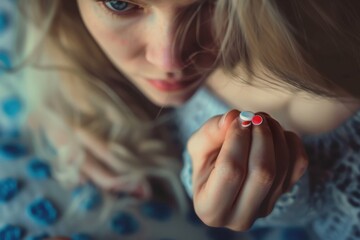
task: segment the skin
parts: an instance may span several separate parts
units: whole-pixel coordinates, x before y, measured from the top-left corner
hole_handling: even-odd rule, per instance
[[[246,128],[239,127],[238,118],[239,111],[234,110],[223,116],[216,116],[205,123],[189,140],[188,149],[193,161],[194,206],[199,217],[208,225],[241,231],[249,229],[255,220],[270,213],[277,199],[294,185],[308,168],[308,158],[298,135],[325,132],[335,128],[359,108],[360,104],[356,101],[345,104],[339,104],[302,92],[295,94],[289,92],[284,89],[268,90],[257,84],[253,87],[237,83],[224,74],[217,72],[208,79],[208,88],[235,109],[266,112],[271,115],[259,113],[264,119],[263,125]],[[137,87],[155,104],[163,106],[176,106],[184,103],[203,82],[199,80],[194,86],[178,92],[161,92],[149,85],[144,78],[166,79],[170,73],[180,81],[185,81],[193,74],[184,68],[185,64],[170,51],[173,40],[174,18],[178,9],[186,7],[194,1],[166,0],[148,1],[143,13],[131,17],[121,18],[110,17],[99,4],[88,0],[78,0],[80,11],[85,24],[94,38],[110,59],[129,79]],[[144,187],[141,183],[129,187],[112,169],[112,161],[117,160],[109,153],[108,148],[91,135],[84,133],[81,129],[76,131],[79,140],[88,150],[89,158],[82,170],[85,178],[90,178],[98,185],[108,190],[118,190],[136,193],[140,197],[150,197],[148,186]],[[322,118],[317,117],[316,113],[322,113]],[[194,39],[186,39],[191,43]]]
[[[301,136],[307,134],[319,134],[328,132],[336,128],[360,109],[360,100],[349,96],[338,99],[333,99],[322,97],[302,91],[292,92],[288,86],[282,86],[269,88],[263,81],[255,77],[253,81],[253,85],[247,85],[240,80],[232,78],[219,69],[208,78],[207,87],[216,95],[230,106],[237,109],[256,112],[261,111],[268,113],[279,122],[284,129],[294,132]],[[275,79],[270,81],[276,81],[276,77],[272,77]],[[222,82],[217,80],[222,78]],[[356,81],[353,86],[356,86]],[[260,75],[259,77],[265,77]]]
[[[174,40],[175,18],[179,11],[186,10],[190,5],[197,4],[199,0],[181,0],[131,1],[126,9],[139,9],[135,11],[129,11],[124,14],[109,8],[111,5],[91,0],[77,0],[80,13],[85,25],[95,40],[114,65],[146,96],[155,104],[162,106],[174,106],[182,104],[190,98],[202,84],[205,77],[194,70],[194,63],[186,62],[186,56],[181,58],[173,53],[180,49],[171,50]],[[108,146],[84,129],[75,129],[76,138],[85,148],[86,160],[81,169],[81,183],[90,179],[98,186],[108,192],[123,192],[135,197],[144,199],[151,198],[150,186],[144,181],[133,182],[121,175],[127,169],[119,168],[119,160],[111,154]],[[148,83],[145,79],[152,78],[162,80],[170,77],[170,81],[186,82],[190,80],[195,82],[182,90],[168,92],[160,91]],[[200,39],[187,38],[185,43],[190,55],[202,50],[202,48],[210,44],[208,34],[208,18],[205,16],[202,22],[202,30]],[[46,128],[52,130],[47,133],[52,145],[60,148],[68,141],[65,129],[49,121]],[[213,63],[213,56],[204,54],[194,59],[195,63],[205,67]],[[185,59],[183,63],[181,59]]]
[[[178,13],[198,1],[196,0],[173,0],[145,1],[142,3],[139,1],[132,1],[129,3],[128,12],[121,11],[114,11],[114,6],[100,2],[85,0],[77,0],[82,18],[88,30],[105,53],[114,64],[137,88],[155,104],[161,106],[174,106],[182,104],[193,95],[204,79],[204,76],[195,72],[194,65],[182,60],[179,56],[171,51],[174,41],[174,33],[177,26],[174,21]],[[185,89],[175,91],[160,91],[147,82],[146,79],[153,79],[175,81],[180,82],[193,81],[195,83]],[[203,56],[197,63],[203,66],[210,66],[213,62],[211,56]],[[189,46],[198,46],[191,50],[193,53],[202,50],[195,39],[188,38],[186,42]],[[202,25],[202,30],[201,35],[207,40],[208,25]],[[200,40],[202,45],[207,44],[205,40]],[[134,12],[134,7],[140,8]]]
[[[299,137],[292,132],[284,131],[278,122],[265,113],[258,113],[265,121],[259,126],[242,127],[239,123],[239,111],[233,110],[226,114],[212,118],[203,125],[190,139],[187,146],[193,161],[194,207],[198,215],[207,225],[215,227],[225,227],[238,231],[244,231],[249,229],[257,218],[266,216],[271,212],[277,199],[294,185],[304,173],[308,165],[308,159]]]
[[[360,109],[360,101],[349,96],[340,99],[331,99],[319,96],[302,91],[292,92],[286,87],[275,87],[270,89],[255,78],[252,86],[245,84],[230,77],[219,69],[207,80],[207,88],[229,105],[237,109],[249,110],[255,112],[264,111],[272,116],[259,113],[266,120],[259,126],[253,126],[246,128],[239,126],[238,121],[239,112],[235,110],[221,116],[217,116],[207,121],[190,139],[187,146],[193,162],[193,177],[194,207],[199,217],[208,225],[216,227],[225,227],[238,231],[249,230],[257,218],[264,217],[270,214],[278,198],[298,181],[306,170],[308,165],[308,159],[299,136],[325,133],[335,129]]]

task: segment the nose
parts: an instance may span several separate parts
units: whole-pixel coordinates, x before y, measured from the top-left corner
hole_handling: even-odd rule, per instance
[[[178,75],[178,72],[182,70],[183,65],[181,61],[180,56],[178,56],[177,51],[173,51],[174,35],[174,24],[172,24],[172,19],[167,18],[159,19],[159,21],[155,22],[150,26],[151,30],[148,34],[148,41],[145,54],[146,60],[159,69],[165,72],[174,74]]]

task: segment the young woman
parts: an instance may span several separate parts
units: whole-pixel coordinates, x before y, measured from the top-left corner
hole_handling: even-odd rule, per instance
[[[141,98],[142,94],[154,104],[161,107],[177,106],[185,103],[204,83],[217,59],[217,49],[221,55],[220,61],[226,72],[232,70],[236,77],[231,78],[220,69],[210,77],[203,88],[183,107],[174,112],[183,144],[188,144],[189,154],[185,153],[186,165],[182,176],[188,191],[193,192],[195,209],[202,220],[210,226],[223,226],[235,230],[247,230],[257,218],[271,214],[262,224],[275,223],[279,225],[299,217],[297,224],[304,225],[325,217],[330,222],[339,215],[328,215],[330,206],[354,225],[340,237],[356,236],[356,216],[343,211],[357,196],[339,206],[330,196],[345,196],[332,181],[320,186],[316,180],[310,185],[324,190],[309,194],[307,179],[298,182],[309,164],[303,144],[307,150],[318,147],[318,133],[332,132],[323,137],[329,144],[333,142],[333,130],[347,119],[350,126],[356,122],[359,103],[356,82],[358,47],[356,31],[359,27],[353,19],[357,20],[355,0],[339,4],[314,3],[307,1],[300,5],[294,1],[159,1],[39,1],[29,6],[23,1],[19,1],[25,16],[35,21],[35,29],[27,28],[29,40],[22,57],[33,63],[25,68],[27,88],[24,94],[28,106],[32,131],[46,137],[57,152],[47,158],[53,159],[59,181],[75,184],[79,181],[79,173],[105,190],[126,192],[139,197],[150,196],[149,176],[156,176],[171,179],[167,169],[177,170],[175,165],[161,157],[165,146],[153,139],[153,123],[147,126],[143,121],[156,118],[158,108],[148,113],[144,112],[146,101]],[[237,124],[239,111],[230,111],[220,122],[220,117],[209,118],[232,108],[255,112],[264,119],[262,124],[243,128]],[[309,215],[308,195],[323,195],[328,208],[324,211],[315,208]],[[330,233],[326,228],[315,221],[318,235],[323,232]],[[311,136],[306,144],[295,134]],[[354,133],[348,128],[345,140],[353,139]],[[218,36],[213,42],[211,29],[217,29]],[[344,163],[345,155],[338,155],[336,161]],[[332,165],[324,159],[320,159],[322,163],[331,169]],[[324,153],[308,154],[311,160]],[[290,190],[290,194],[277,201],[284,192]],[[335,65],[334,57],[341,59],[341,65]],[[332,42],[325,42],[327,34],[331,36]],[[191,165],[195,168],[190,182]],[[315,116],[321,112],[321,122]],[[354,180],[357,175],[353,171],[351,176]],[[44,149],[38,140],[39,150]],[[147,156],[146,161],[140,156]]]

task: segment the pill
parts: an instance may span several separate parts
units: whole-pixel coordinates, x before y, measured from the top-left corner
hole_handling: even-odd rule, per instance
[[[263,118],[259,115],[255,115],[252,120],[252,122],[254,125],[258,125],[262,124],[263,120]]]
[[[254,113],[249,111],[244,111],[240,113],[240,116],[239,116],[242,121],[251,121],[254,116]]]
[[[242,121],[241,123],[242,127],[249,127],[251,125],[251,121]]]

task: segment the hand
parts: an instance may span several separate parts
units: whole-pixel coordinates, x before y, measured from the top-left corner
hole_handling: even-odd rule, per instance
[[[134,178],[134,176],[128,166],[120,159],[112,153],[110,146],[96,137],[85,129],[81,128],[77,128],[70,132],[68,127],[56,118],[41,125],[45,128],[47,138],[60,155],[65,151],[65,157],[66,163],[61,164],[72,164],[72,166],[77,167],[73,160],[79,158],[78,154],[82,149],[84,156],[84,161],[81,163],[78,175],[80,175],[79,182],[74,184],[80,184],[89,180],[103,190],[109,192],[114,193],[121,192],[140,199],[149,199],[151,196],[151,189],[148,182],[143,179]],[[129,156],[128,158],[133,155],[129,150],[124,147],[121,150],[124,156]],[[31,126],[36,129],[37,123],[33,121]],[[77,146],[73,146],[68,143],[74,143],[75,140]]]
[[[81,172],[85,178],[89,179],[101,188],[110,192],[120,192],[129,194],[140,199],[149,199],[151,196],[151,189],[149,183],[140,179],[134,179],[130,173],[129,175],[130,168],[110,152],[109,146],[92,135],[84,129],[76,129],[76,135],[86,150],[87,157],[81,168]],[[125,154],[131,155],[132,153],[124,147],[122,150],[128,152]]]
[[[308,159],[300,139],[296,134],[283,130],[279,123],[266,114],[258,113],[264,120],[262,124],[257,126],[241,127],[238,121],[239,111],[233,110],[225,114],[225,119],[221,120],[221,116],[216,116],[205,123],[190,139],[188,143],[188,150],[193,162],[193,187],[195,211],[205,224],[215,227],[226,227],[236,231],[244,231],[249,229],[257,218],[266,216],[270,214],[278,198],[298,181],[308,167]]]

